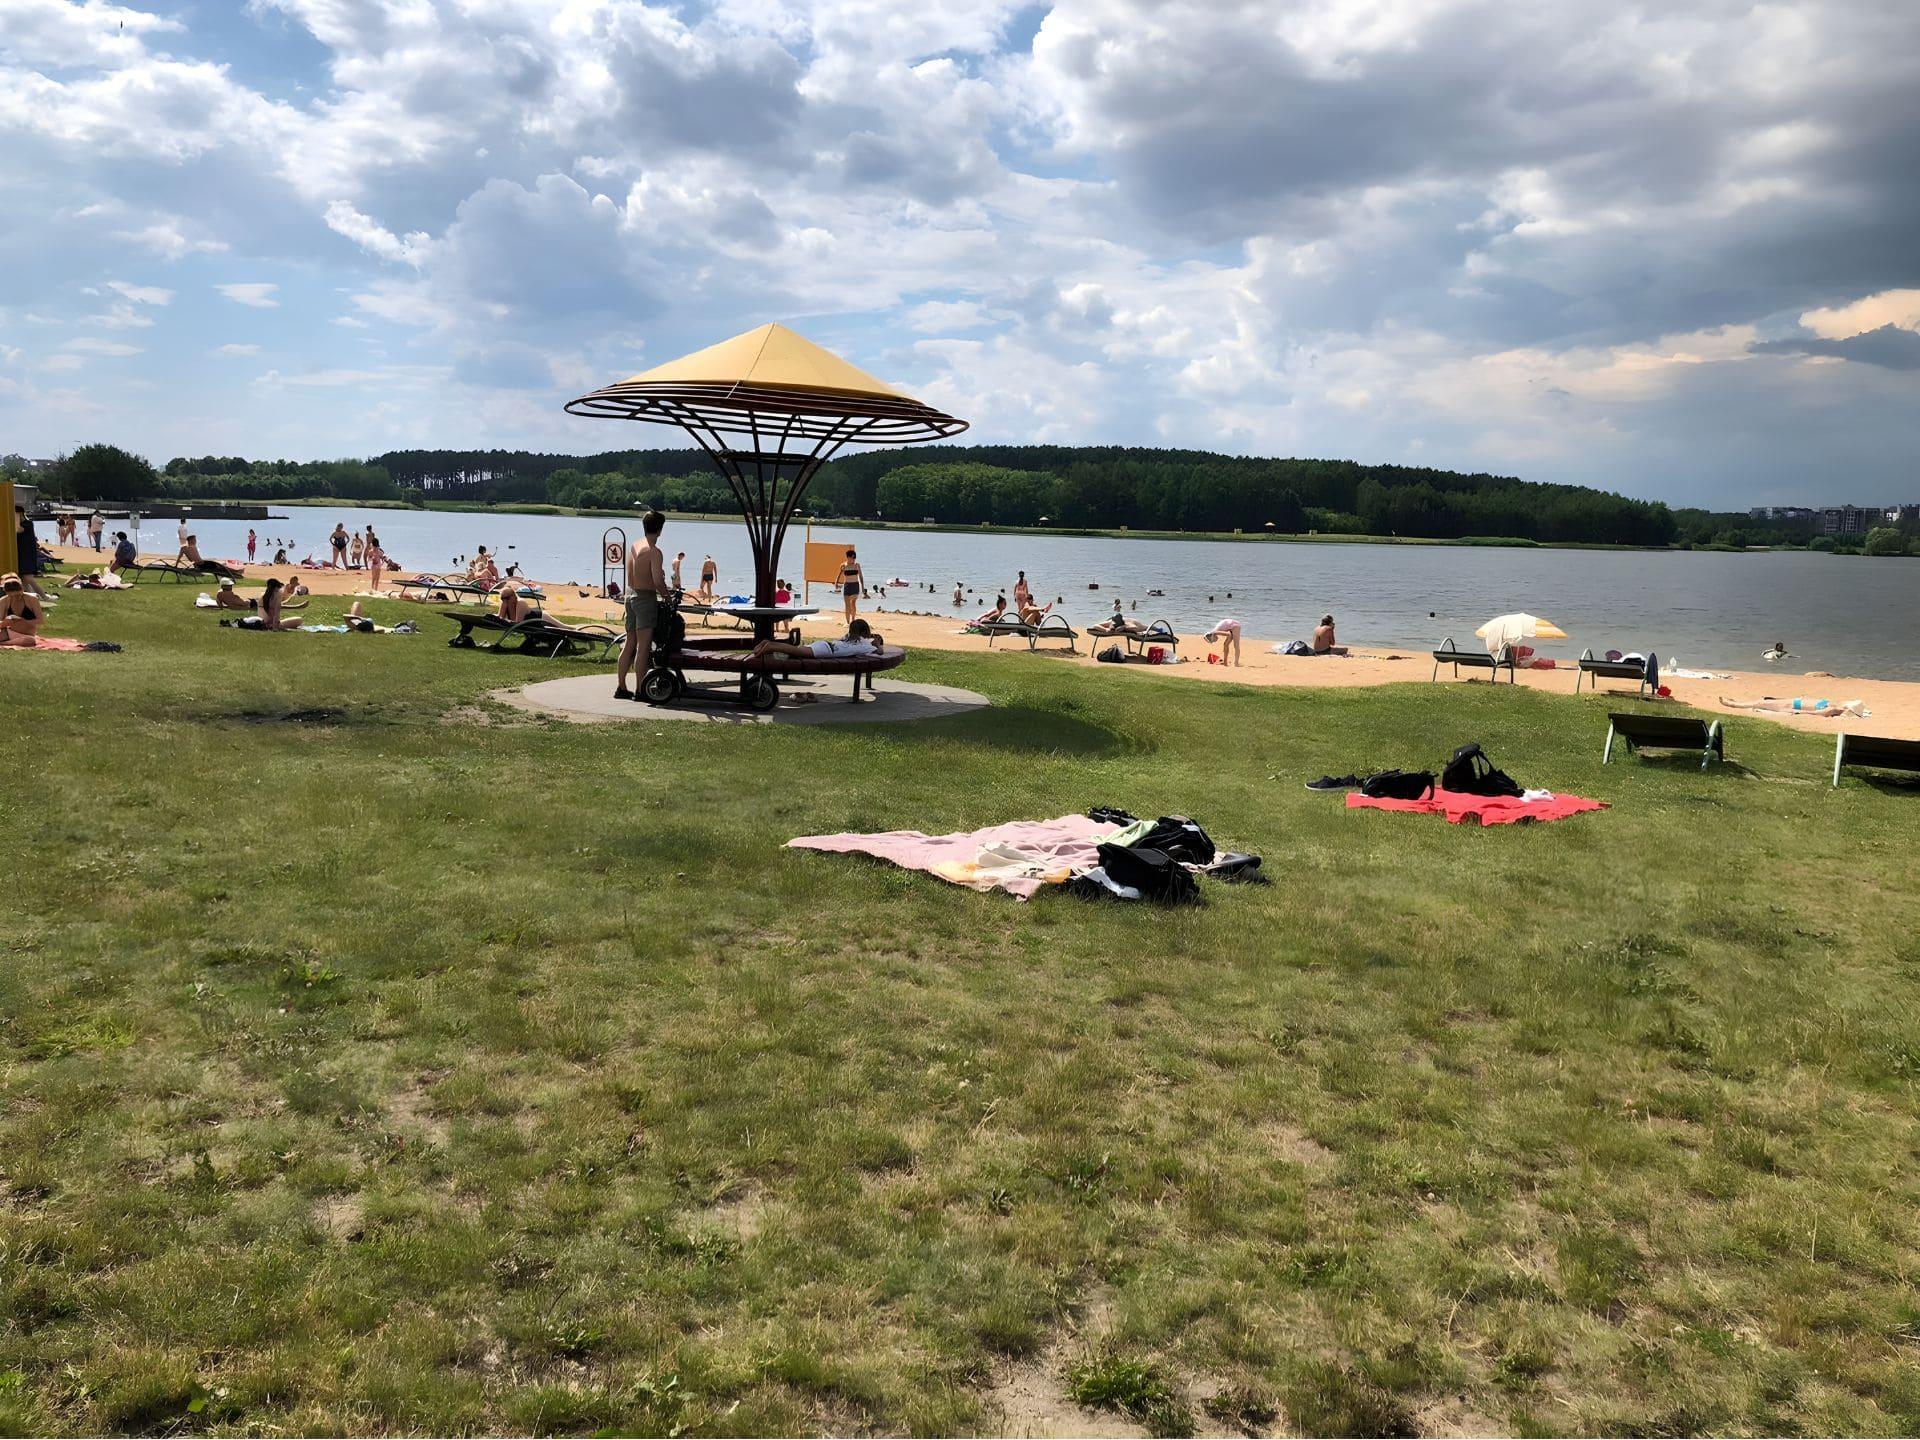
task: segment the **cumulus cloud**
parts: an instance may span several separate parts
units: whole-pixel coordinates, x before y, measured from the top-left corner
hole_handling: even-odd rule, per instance
[[[252,343],[228,343],[216,346],[212,353],[218,355],[243,357],[258,355],[262,349],[260,345]]]
[[[49,222],[0,239],[0,344],[31,321],[141,332],[164,302],[136,262],[162,260],[176,289],[321,316],[298,359],[250,383],[278,391],[273,444],[331,451],[341,443],[594,444],[554,405],[559,393],[777,317],[975,421],[975,436],[1175,443],[1473,466],[1729,501],[1841,472],[1864,490],[1907,488],[1920,428],[1910,359],[1920,327],[1920,187],[1920,10],[1888,0],[1803,0],[1793,5],[1635,0],[1605,10],[1571,0],[1054,0],[1042,16],[1017,0],[717,0],[699,7],[645,0],[259,0],[216,35],[198,11],[131,0],[18,0],[0,9],[0,130],[12,183]],[[147,381],[136,422],[198,454],[189,426],[215,412],[230,450],[246,433],[157,347],[119,359]],[[43,449],[76,442],[85,411],[0,397],[0,421]],[[185,301],[163,317],[203,351],[232,355],[207,314]],[[248,26],[298,27],[304,44],[253,65]],[[277,283],[222,280],[223,253],[282,276]],[[62,348],[38,364],[80,365],[102,353]]]

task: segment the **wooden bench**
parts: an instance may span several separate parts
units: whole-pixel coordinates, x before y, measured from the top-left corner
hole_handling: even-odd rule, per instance
[[[1864,767],[1920,774],[1920,741],[1873,736],[1856,735],[1840,732],[1837,738],[1832,784],[1837,787],[1843,767]]]
[[[1580,692],[1582,679],[1591,679],[1591,689],[1597,691],[1600,678],[1632,680],[1636,683],[1636,695],[1648,694],[1654,682],[1652,676],[1657,674],[1657,657],[1650,655],[1640,660],[1611,660],[1593,655],[1591,649],[1583,650],[1579,659],[1576,677],[1576,694]]]
[[[1724,733],[1718,720],[1707,722],[1695,717],[1653,715],[1631,712],[1609,712],[1610,725],[1603,754],[1603,764],[1609,763],[1615,737],[1624,742],[1629,752],[1648,749],[1679,750],[1700,753],[1703,771],[1712,759],[1724,760]]]
[[[863,680],[870,696],[873,692],[873,674],[898,667],[905,660],[905,651],[897,646],[886,646],[871,656],[828,658],[771,655],[756,659],[746,647],[702,646],[698,648],[683,647],[665,653],[642,679],[642,694],[653,704],[670,704],[683,696],[735,703],[760,712],[775,708],[780,694],[774,675],[850,675],[853,679],[852,701],[858,703]],[[707,686],[689,685],[683,673],[689,670],[740,674],[738,697]]]
[[[1443,641],[1442,646],[1430,652],[1435,662],[1430,682],[1437,681],[1438,671],[1442,664],[1452,665],[1456,680],[1460,668],[1478,669],[1483,668],[1490,671],[1490,682],[1497,682],[1497,671],[1504,666],[1509,674],[1510,683],[1517,683],[1516,667],[1510,647],[1503,646],[1497,655],[1476,651],[1460,651],[1450,636]]]

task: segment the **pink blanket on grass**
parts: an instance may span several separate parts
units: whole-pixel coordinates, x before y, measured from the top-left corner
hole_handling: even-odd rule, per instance
[[[32,650],[66,652],[78,652],[86,650],[83,641],[66,637],[40,635],[34,646],[0,646],[0,653],[12,650]]]
[[[1558,820],[1580,813],[1608,808],[1606,803],[1575,796],[1557,794],[1530,802],[1512,797],[1489,797],[1437,790],[1429,797],[1420,801],[1365,797],[1357,792],[1347,794],[1347,808],[1366,808],[1415,813],[1444,814],[1452,825],[1473,822],[1483,826]]]
[[[1059,884],[1098,865],[1098,843],[1122,827],[1076,814],[1045,821],[1018,821],[968,832],[931,836],[918,831],[854,833],[796,837],[787,846],[834,853],[864,853],[911,870],[925,871],[949,882],[984,891],[1004,890],[1024,902],[1048,884]]]

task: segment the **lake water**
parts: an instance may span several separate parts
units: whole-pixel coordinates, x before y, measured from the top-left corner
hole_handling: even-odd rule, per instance
[[[1542,653],[1576,657],[1582,647],[1650,650],[1690,667],[1762,669],[1761,651],[1782,639],[1797,658],[1781,668],[1920,681],[1920,560],[1872,559],[1797,552],[1747,554],[1264,542],[1161,541],[1024,535],[847,530],[822,524],[812,538],[856,544],[870,584],[900,578],[937,591],[890,590],[885,607],[972,615],[1024,567],[1037,596],[1051,600],[1078,626],[1102,619],[1118,600],[1142,620],[1165,618],[1181,633],[1200,631],[1229,614],[1242,620],[1249,641],[1306,638],[1322,613],[1334,613],[1342,642],[1425,649],[1449,635],[1467,649],[1475,628],[1493,614],[1524,609],[1554,620],[1573,639],[1540,646]],[[337,520],[357,531],[370,521],[405,570],[444,571],[483,544],[540,580],[599,585],[602,518],[315,507],[291,509],[290,518],[256,523],[264,559],[285,539],[292,559],[325,554],[325,537]],[[686,580],[695,581],[703,555],[716,558],[723,592],[750,588],[746,532],[738,525],[673,520],[662,538],[669,553],[687,551]],[[245,522],[193,521],[204,554],[226,558],[244,555]],[[143,549],[172,548],[173,521],[144,524]],[[798,574],[802,529],[790,534],[784,569]],[[958,611],[950,603],[956,580],[974,593]],[[817,586],[815,603],[835,603]]]

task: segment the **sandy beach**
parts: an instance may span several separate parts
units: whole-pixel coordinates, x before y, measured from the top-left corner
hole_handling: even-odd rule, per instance
[[[1837,676],[1802,671],[1788,666],[1760,671],[1713,672],[1725,679],[1664,678],[1676,700],[1706,711],[1747,719],[1761,719],[1824,735],[1845,727],[1856,732],[1920,740],[1920,683]],[[1240,666],[1207,663],[1208,648],[1198,635],[1181,635],[1183,663],[1162,666],[1129,664],[1127,674],[1152,677],[1152,682],[1179,680],[1299,688],[1360,687],[1430,680],[1434,663],[1424,651],[1380,649],[1343,636],[1353,651],[1348,657],[1297,657],[1272,653],[1273,640],[1246,635]],[[878,599],[862,603],[861,612],[891,642],[911,648],[986,652],[985,638],[960,632],[968,612],[929,613],[924,609],[894,609]],[[314,594],[373,597],[365,572],[254,565],[238,586],[242,594],[256,593],[269,576],[295,574]],[[1871,713],[1867,719],[1835,719],[1730,709],[1719,704],[1722,696],[1741,702],[1767,696],[1862,701]],[[575,586],[534,581],[546,592],[546,610],[567,617],[618,623],[621,607]],[[1518,671],[1518,684],[1554,693],[1573,694],[1577,648],[1567,646],[1558,669]],[[808,638],[839,634],[843,629],[835,597],[815,587],[823,613],[800,624]],[[1034,657],[1041,663],[1095,665],[1088,637],[1083,634],[1078,655],[1044,644]],[[53,546],[70,573],[97,568],[104,560],[89,549]],[[1028,654],[1023,643],[1000,640],[992,649],[1018,663]],[[184,605],[215,582],[209,576],[206,585],[178,584]],[[902,605],[935,599],[900,591]],[[172,555],[142,554],[143,564],[169,561]],[[1441,683],[1487,683],[1482,679],[1453,681],[1443,666]],[[423,610],[447,608],[443,602],[420,602]],[[394,577],[384,587],[389,599]]]

